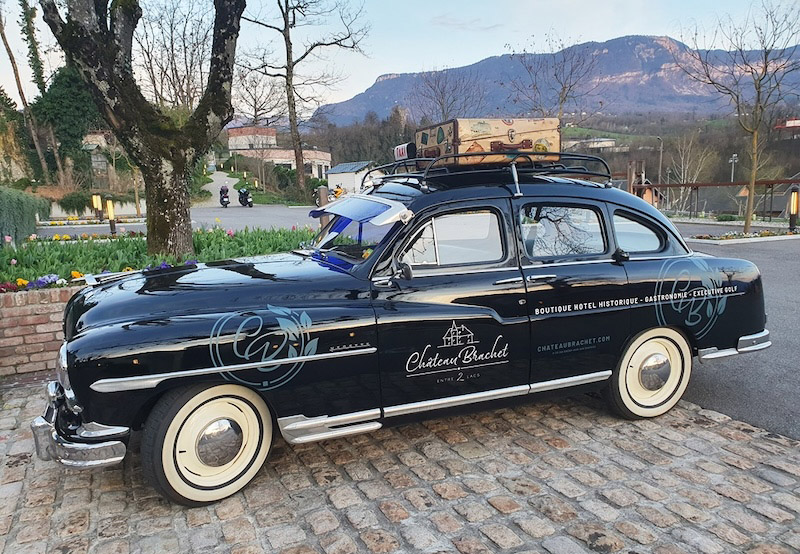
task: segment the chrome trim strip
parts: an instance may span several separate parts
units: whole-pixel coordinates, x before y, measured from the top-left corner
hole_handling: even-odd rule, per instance
[[[398,405],[384,408],[384,417],[391,417],[404,415],[431,410],[451,407],[478,402],[486,401],[508,397],[528,394],[530,387],[528,384],[511,387],[462,395]]]
[[[502,279],[494,282],[493,285],[500,285],[509,284],[520,283],[520,285],[523,281],[523,277],[516,277],[512,278]]]
[[[753,352],[765,349],[771,347],[772,343],[771,341],[767,341],[762,343],[741,348],[738,349],[738,353],[746,353]]]
[[[530,282],[532,281],[552,279],[558,278],[556,274],[543,274],[539,275],[527,275],[526,280]]]
[[[611,370],[600,371],[600,372],[558,379],[530,384],[530,392],[533,393],[555,390],[568,387],[582,385],[600,381],[607,380],[612,374]]]
[[[203,368],[184,371],[176,371],[157,374],[118,378],[101,379],[91,384],[90,388],[95,391],[103,393],[147,389],[154,388],[166,379],[189,377],[254,369],[268,365],[278,365],[299,363],[368,354],[378,352],[376,347],[365,348],[346,351],[341,351],[288,358],[266,362],[262,361],[218,367]]]
[[[110,426],[94,422],[88,422],[81,425],[78,429],[76,433],[79,437],[86,439],[115,438],[126,435],[130,433],[130,428],[119,426]]]
[[[739,353],[736,349],[732,348],[720,350],[716,347],[712,347],[704,349],[698,349],[698,360],[701,362],[708,360],[727,357],[732,356],[739,354]]]
[[[374,409],[334,416],[320,416],[308,418],[301,414],[277,419],[279,428],[284,439],[291,444],[300,444],[336,438],[376,430],[383,426],[380,422],[371,420],[377,420],[381,415],[381,411],[378,407]]]
[[[489,273],[507,271],[519,271],[520,267],[514,266],[512,267],[484,268],[480,269],[467,269],[453,273],[449,272],[438,272],[421,269],[414,272],[414,277],[445,276],[451,276],[469,274]],[[372,283],[385,281],[388,277],[372,277],[371,279]]]
[[[561,262],[556,262],[544,264],[531,264],[522,266],[522,269],[526,270],[550,267],[571,266],[571,265],[586,264],[611,263],[615,261],[610,258],[608,259],[597,259],[577,261]]]

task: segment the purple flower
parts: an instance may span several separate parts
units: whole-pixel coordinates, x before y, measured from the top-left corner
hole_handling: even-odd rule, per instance
[[[161,269],[167,269],[172,267],[171,265],[164,261],[158,267]]]
[[[188,265],[186,266],[192,265],[196,265],[198,262],[198,260],[187,260],[184,265]]]

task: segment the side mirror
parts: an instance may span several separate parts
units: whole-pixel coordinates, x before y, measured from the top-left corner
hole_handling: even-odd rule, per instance
[[[630,259],[629,253],[618,247],[615,252],[612,254],[612,258],[615,262],[619,263],[627,261]]]
[[[398,265],[395,273],[395,277],[401,278],[405,280],[411,280],[413,276],[412,270],[410,265],[406,263],[402,262]]]

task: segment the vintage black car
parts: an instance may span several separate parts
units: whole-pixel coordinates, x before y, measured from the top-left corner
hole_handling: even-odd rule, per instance
[[[677,403],[687,386],[695,355],[702,361],[770,347],[760,273],[751,262],[694,254],[667,218],[638,197],[610,186],[608,166],[599,158],[565,153],[538,157],[511,152],[503,164],[448,165],[441,160],[412,160],[385,167],[363,194],[346,196],[310,213],[327,220],[312,245],[291,253],[94,278],[67,304],[57,380],[49,384],[46,413],[32,424],[39,456],[73,467],[97,467],[121,462],[131,430],[142,429],[141,456],[144,473],[156,489],[174,501],[196,506],[226,497],[243,488],[261,468],[278,433],[292,445],[372,431],[410,414],[547,391],[606,392],[611,407],[625,418],[644,418],[662,415]]]

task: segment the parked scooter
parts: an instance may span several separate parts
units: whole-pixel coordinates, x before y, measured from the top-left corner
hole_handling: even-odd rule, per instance
[[[330,189],[328,193],[328,203],[333,202],[344,194],[344,189],[338,184],[335,189]],[[321,187],[316,189],[314,197],[315,197],[315,204],[320,207],[319,195],[321,191]]]
[[[230,203],[229,196],[229,190],[227,186],[223,185],[220,189],[219,198],[220,203],[223,208],[227,208]]]
[[[247,188],[243,187],[239,189],[239,201],[242,206],[253,207],[253,200],[252,196]]]

